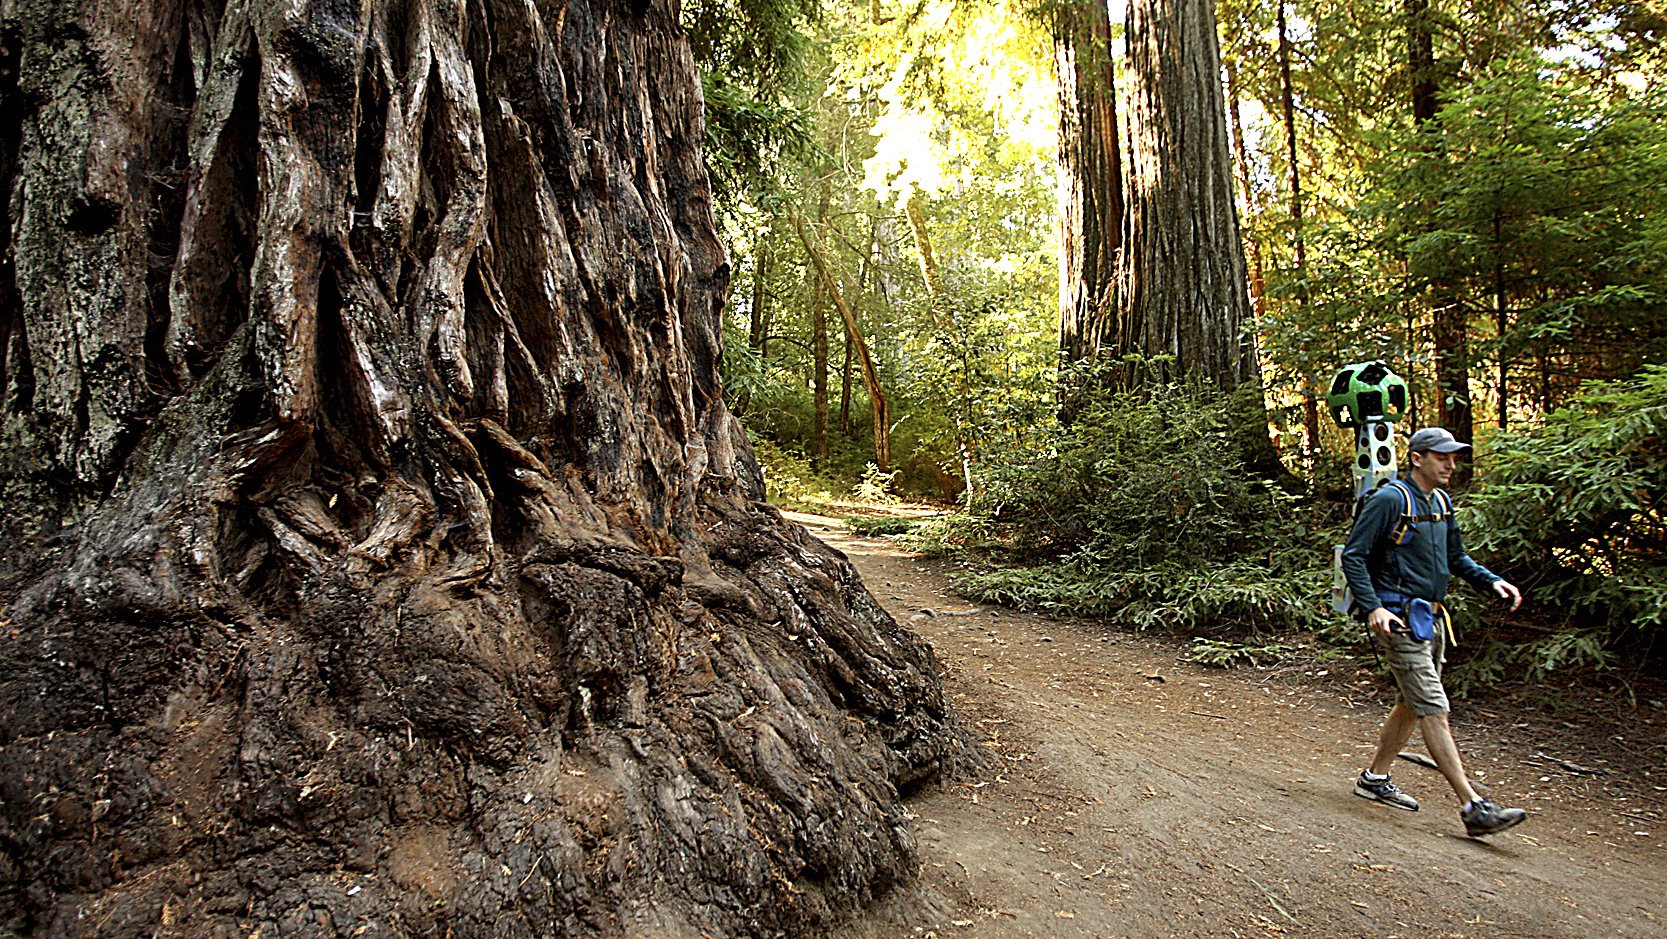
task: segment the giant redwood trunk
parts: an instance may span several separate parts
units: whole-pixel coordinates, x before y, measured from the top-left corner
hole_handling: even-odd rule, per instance
[[[40,936],[743,935],[813,932],[908,874],[912,843],[897,795],[931,777],[955,747],[931,652],[882,613],[847,563],[767,508],[755,462],[718,392],[718,308],[728,279],[700,154],[700,100],[672,0],[0,0],[0,405],[0,600],[0,932]]]
[[[1212,379],[1223,390],[1260,382],[1254,347],[1242,333],[1248,316],[1247,278],[1232,185],[1230,155],[1213,3],[1204,0],[1133,0],[1128,17],[1130,160],[1126,231],[1119,268],[1116,336],[1108,345],[1121,356],[1171,357],[1125,379],[1127,384],[1192,375]]]

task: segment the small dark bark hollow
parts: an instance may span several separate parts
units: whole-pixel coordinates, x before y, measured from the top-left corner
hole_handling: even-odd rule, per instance
[[[881,611],[848,564],[763,504],[759,470],[718,388],[719,312],[729,270],[713,225],[695,78],[671,2],[512,0],[158,0],[151,2],[0,0],[0,527],[0,932],[33,935],[767,935],[816,931],[909,875],[913,845],[897,799],[961,752],[930,650]]]

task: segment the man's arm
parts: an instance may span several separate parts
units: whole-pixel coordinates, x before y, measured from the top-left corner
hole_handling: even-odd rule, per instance
[[[1384,487],[1368,497],[1362,506],[1343,550],[1341,565],[1351,591],[1360,607],[1369,613],[1383,606],[1371,581],[1367,561],[1374,549],[1383,542],[1401,515],[1402,503],[1398,495]]]

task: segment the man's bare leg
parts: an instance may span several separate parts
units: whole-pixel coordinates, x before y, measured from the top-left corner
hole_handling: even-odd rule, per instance
[[[1394,761],[1409,739],[1418,721],[1404,701],[1399,701],[1389,714],[1381,730],[1377,751],[1369,768],[1372,773],[1378,776],[1390,775]]]
[[[1440,713],[1419,718],[1419,723],[1426,748],[1451,786],[1459,801],[1461,808],[1477,799],[1478,795],[1468,780],[1460,755],[1451,731],[1447,713]]]

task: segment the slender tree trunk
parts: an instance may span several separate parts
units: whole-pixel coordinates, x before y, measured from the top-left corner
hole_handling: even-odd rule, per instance
[[[1469,385],[1468,310],[1453,285],[1437,283],[1431,285],[1431,295],[1437,420],[1463,442],[1473,441],[1473,418]],[[1438,148],[1433,123],[1438,113],[1440,85],[1434,54],[1434,12],[1428,0],[1406,0],[1411,109],[1416,127],[1429,133],[1425,147]],[[1461,465],[1458,475],[1461,481],[1468,473],[1468,465]]]
[[[819,468],[825,468],[829,457],[829,433],[830,411],[829,384],[829,350],[826,308],[826,291],[818,289],[814,296],[811,310],[813,418],[811,449],[812,462]]]
[[[1498,403],[1497,426],[1502,430],[1507,429],[1509,422],[1509,390],[1508,381],[1509,359],[1507,341],[1509,325],[1509,308],[1503,256],[1503,220],[1496,214],[1493,224],[1496,258],[1493,271],[1496,326],[1499,343],[1498,377],[1497,399]]]
[[[1281,0],[1277,5],[1278,60],[1281,85],[1281,103],[1290,181],[1290,211],[1292,222],[1292,240],[1296,270],[1299,283],[1306,275],[1306,254],[1301,176],[1295,116],[1294,95],[1290,64],[1291,48],[1286,19],[1286,4]]]
[[[933,250],[922,196],[914,191],[905,202],[905,214],[909,222],[916,247],[917,259],[930,302],[935,302],[941,293],[941,275]]]
[[[769,298],[767,287],[771,263],[770,247],[767,233],[760,241],[755,259],[752,304],[749,326],[748,344],[762,359],[765,354],[770,321]]]
[[[818,278],[818,287],[813,296],[811,323],[813,360],[812,367],[813,411],[812,444],[812,461],[819,468],[825,468],[829,457],[829,359],[826,299],[836,288],[830,283],[825,284]],[[831,180],[825,172],[820,181],[820,196],[818,202],[817,230],[820,238],[826,238],[831,207]]]
[[[1421,129],[1436,117],[1438,111],[1439,77],[1436,70],[1433,48],[1433,13],[1429,0],[1405,0],[1408,41],[1408,54],[1411,108],[1415,125]]]
[[[1054,26],[1054,45],[1060,92],[1059,170],[1061,198],[1061,223],[1059,265],[1061,345],[1067,362],[1085,361],[1097,355],[1106,344],[1115,310],[1115,278],[1124,225],[1123,170],[1119,145],[1109,17],[1106,0],[1061,3]]]
[[[851,404],[853,392],[853,347],[849,335],[845,333],[843,345],[843,363],[841,369],[841,384],[839,426],[842,435],[848,438],[852,435]]]
[[[747,338],[749,350],[758,358],[761,368],[763,364],[763,349],[768,333],[768,313],[766,307],[768,296],[766,288],[769,262],[769,249],[766,233],[760,233],[753,257],[752,286]],[[733,396],[736,417],[744,417],[750,408],[751,390],[744,388]]]
[[[852,436],[851,405],[853,389],[853,371],[854,357],[853,346],[848,332],[843,335],[843,359],[841,369],[841,385],[839,427],[842,434],[847,438]],[[870,215],[865,251],[859,277],[859,288],[866,297],[869,293],[871,278],[877,278],[878,272],[874,260],[878,236],[878,220],[876,216]]]
[[[1291,73],[1291,46],[1284,0],[1279,0],[1277,7],[1278,60],[1281,85],[1281,99],[1290,184],[1290,206],[1295,273],[1298,285],[1296,301],[1299,306],[1306,306],[1308,297],[1307,278],[1305,221],[1294,100],[1295,96]],[[1322,390],[1321,379],[1311,374],[1304,374],[1303,381],[1304,462],[1311,474],[1320,446],[1320,418],[1318,402]]]
[[[907,817],[897,798],[959,750],[930,649],[884,614],[844,560],[762,505],[763,478],[718,386],[719,316],[729,268],[712,219],[696,76],[670,0],[306,2],[182,0],[121,4],[8,0],[0,5],[0,187],[8,267],[1,278],[0,597],[8,622],[0,672],[0,931],[38,937],[399,934],[407,936],[808,935],[915,871]]]
[[[1224,65],[1227,82],[1227,96],[1235,166],[1240,197],[1240,212],[1248,216],[1255,209],[1254,192],[1248,154],[1245,144],[1241,117],[1239,89],[1236,63],[1229,61]],[[1265,270],[1260,244],[1255,238],[1246,238],[1245,242],[1247,251],[1250,307],[1253,317],[1262,314],[1266,299]]]
[[[797,232],[816,270],[844,321],[848,337],[855,349],[870,400],[873,431],[875,442],[875,460],[880,471],[885,472],[890,469],[890,416],[889,401],[880,383],[878,373],[854,313],[844,299],[822,254],[808,234],[801,219],[796,216],[792,218]]]

